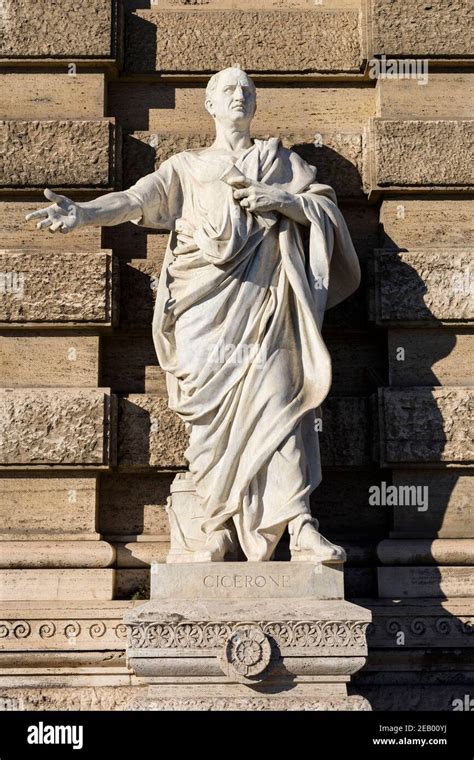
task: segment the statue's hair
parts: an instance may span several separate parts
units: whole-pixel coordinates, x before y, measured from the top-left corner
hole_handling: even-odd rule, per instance
[[[206,100],[211,97],[218,83],[218,81],[221,75],[229,71],[232,71],[244,73],[250,83],[251,87],[255,94],[256,90],[255,85],[253,81],[249,75],[245,71],[241,69],[239,65],[234,65],[218,72],[211,77],[208,82],[206,89],[205,98]]]

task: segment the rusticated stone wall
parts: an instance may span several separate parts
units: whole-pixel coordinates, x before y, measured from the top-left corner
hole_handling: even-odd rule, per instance
[[[3,0],[0,4],[0,412],[0,704],[7,708],[120,709],[139,687],[126,667],[123,612],[147,594],[151,560],[165,560],[169,531],[164,506],[173,474],[185,467],[186,435],[182,423],[167,409],[165,384],[150,339],[154,294],[166,244],[166,234],[125,225],[110,229],[86,228],[66,237],[41,233],[23,217],[41,205],[44,185],[80,200],[130,185],[173,153],[210,142],[213,126],[202,104],[209,74],[237,62],[253,74],[259,90],[254,135],[278,135],[318,169],[319,180],[334,186],[363,267],[363,285],[352,298],[326,315],[325,338],[333,359],[333,387],[323,407],[322,455],[325,479],[312,500],[324,534],[347,547],[346,596],[373,610],[369,662],[350,687],[370,700],[374,709],[452,709],[454,699],[473,693],[474,546],[472,407],[474,352],[472,283],[473,215],[472,95],[474,78],[468,0],[264,0],[143,1],[125,0]],[[372,75],[391,59],[398,63],[416,56],[426,80]],[[406,505],[401,495],[416,487],[417,503]],[[378,486],[382,504],[371,503]]]

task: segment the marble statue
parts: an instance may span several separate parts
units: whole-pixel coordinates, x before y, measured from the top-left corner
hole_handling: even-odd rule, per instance
[[[359,262],[332,188],[316,182],[316,170],[276,139],[251,139],[250,125],[256,109],[256,89],[248,74],[235,66],[212,75],[206,90],[205,107],[215,123],[216,136],[212,146],[174,155],[126,191],[110,193],[92,201],[78,203],[45,189],[45,196],[53,204],[26,217],[40,220],[37,228],[65,234],[85,225],[115,225],[130,221],[141,226],[171,230],[158,290],[152,329],[159,362],[166,373],[170,407],[186,422],[190,437],[186,457],[201,510],[187,518],[184,510],[172,528],[187,535],[186,519],[198,521],[203,544],[189,553],[189,561],[221,561],[234,547],[236,538],[249,561],[270,560],[284,531],[288,526],[292,561],[344,562],[345,552],[322,536],[310,511],[309,498],[321,479],[317,426],[318,410],[331,385],[331,362],[321,334],[324,311],[348,297],[360,284]]]

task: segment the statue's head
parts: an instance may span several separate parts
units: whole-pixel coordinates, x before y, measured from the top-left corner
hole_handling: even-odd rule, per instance
[[[207,110],[216,121],[242,129],[248,127],[255,113],[256,107],[256,88],[251,78],[240,67],[231,67],[222,70],[213,75],[207,84],[205,105]]]

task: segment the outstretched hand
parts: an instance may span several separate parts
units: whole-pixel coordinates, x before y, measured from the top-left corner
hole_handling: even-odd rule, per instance
[[[31,213],[26,216],[26,221],[37,219],[41,220],[36,225],[39,230],[47,229],[53,233],[59,230],[62,233],[67,233],[76,228],[82,223],[82,210],[79,205],[75,203],[70,199],[63,195],[57,194],[49,189],[45,189],[44,194],[47,199],[53,202],[53,204],[43,209],[38,210]]]

